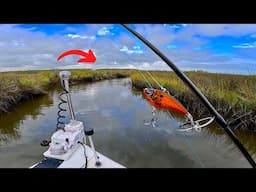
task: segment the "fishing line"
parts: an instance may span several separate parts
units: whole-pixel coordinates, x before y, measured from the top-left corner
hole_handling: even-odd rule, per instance
[[[155,129],[156,125],[156,123],[155,125],[157,118],[156,117],[155,110],[156,110],[152,105],[152,113],[153,117],[150,122],[144,122],[144,125],[150,125],[151,124]],[[144,75],[140,70],[136,70],[138,71],[139,71],[139,72],[148,85],[149,87],[153,89],[153,87]]]
[[[171,95],[169,91],[163,86],[159,83],[160,82],[155,79],[157,78],[153,78],[155,77],[148,71],[147,72],[149,75],[153,80],[154,81],[155,81],[158,86],[159,86],[161,90],[169,94],[170,95]],[[174,95],[171,96],[176,97]]]
[[[153,87],[143,74],[140,70],[136,70],[138,71],[139,71],[139,72],[149,86],[150,88],[154,88]]]
[[[155,83],[161,88],[159,89],[163,89],[163,87],[153,76],[148,70],[147,72],[149,75],[153,80],[153,81],[157,82]]]

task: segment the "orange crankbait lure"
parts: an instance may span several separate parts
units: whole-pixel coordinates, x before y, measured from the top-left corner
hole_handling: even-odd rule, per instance
[[[144,88],[143,91],[143,95],[146,100],[153,106],[157,109],[160,110],[164,109],[169,110],[175,111],[183,115],[187,115],[188,113],[188,111],[174,98],[167,93],[161,90],[150,88]]]
[[[194,121],[192,115],[184,108],[182,104],[181,104],[173,97],[167,93],[165,91],[151,88],[144,88],[143,91],[143,95],[146,100],[155,108],[159,110],[164,110],[162,109],[171,110],[177,112],[185,116],[188,121],[179,126],[180,127],[179,131],[190,131],[194,129],[199,132],[201,131],[201,128],[206,126],[213,122],[214,118],[215,117],[208,117]],[[155,109],[154,108],[152,112],[153,114],[153,118],[151,121],[152,125],[155,127],[156,122],[155,113]]]

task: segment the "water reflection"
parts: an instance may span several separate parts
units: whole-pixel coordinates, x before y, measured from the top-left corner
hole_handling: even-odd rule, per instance
[[[158,123],[158,127],[145,126],[144,121],[152,118],[151,107],[142,97],[141,92],[132,89],[130,79],[118,79],[99,82],[90,84],[77,85],[71,86],[73,104],[77,119],[83,122],[85,126],[89,126],[94,128],[95,134],[93,136],[96,149],[100,152],[128,167],[238,167],[250,167],[243,157],[223,132],[223,130],[218,128],[213,124],[210,127],[203,129],[201,133],[191,134],[181,134],[176,131],[178,124],[185,120],[181,115],[173,114],[174,118],[170,118],[164,110],[157,113]],[[42,158],[42,154],[46,149],[41,147],[39,144],[42,139],[48,138],[55,129],[56,123],[58,99],[58,94],[60,90],[58,89],[47,96],[35,99],[32,101],[21,104],[15,111],[7,115],[1,117],[1,136],[7,133],[7,138],[8,142],[3,142],[0,146],[0,167],[28,167]],[[252,149],[255,142],[254,137],[244,135],[244,142],[248,137]]]
[[[33,120],[36,120],[38,115],[42,115],[42,110],[43,108],[47,108],[53,105],[53,102],[52,97],[53,93],[52,92],[47,95],[42,96],[38,98],[33,99],[29,101],[25,101],[18,105],[16,109],[8,114],[4,114],[0,115],[0,146],[6,144],[15,140],[19,139],[20,135],[20,129],[19,129],[26,120],[30,118]]]

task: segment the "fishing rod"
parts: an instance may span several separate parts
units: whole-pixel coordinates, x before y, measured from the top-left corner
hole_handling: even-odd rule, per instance
[[[254,169],[255,167],[256,169],[256,163],[247,150],[239,140],[230,128],[226,121],[224,119],[217,111],[208,100],[200,91],[194,84],[183,72],[178,69],[176,65],[172,62],[161,52],[156,47],[137,32],[131,28],[126,24],[120,24],[124,27],[139,39],[145,44],[156,54],[173,70],[176,74],[190,89],[200,100],[209,111],[215,118],[216,122],[223,128],[226,133],[231,139],[239,149]]]

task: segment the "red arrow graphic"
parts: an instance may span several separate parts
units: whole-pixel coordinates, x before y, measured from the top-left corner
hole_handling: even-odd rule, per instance
[[[96,60],[96,58],[94,54],[90,48],[87,54],[86,52],[85,52],[81,50],[70,50],[65,52],[60,55],[59,56],[57,59],[57,61],[61,60],[63,57],[73,54],[80,55],[83,57],[81,58],[76,62],[80,63],[83,62],[87,62],[94,63]]]

